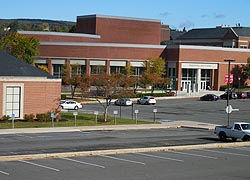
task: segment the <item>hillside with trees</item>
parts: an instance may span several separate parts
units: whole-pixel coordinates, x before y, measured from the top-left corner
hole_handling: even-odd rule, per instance
[[[43,31],[62,32],[74,32],[76,22],[66,21],[49,20],[39,19],[0,19],[0,33],[3,33],[7,31],[15,31],[19,30],[30,31]]]

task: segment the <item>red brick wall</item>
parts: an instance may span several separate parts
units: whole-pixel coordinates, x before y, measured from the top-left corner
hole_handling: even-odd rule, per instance
[[[112,59],[147,59],[150,57],[159,57],[164,49],[164,47],[162,48],[144,48],[122,47],[116,47],[86,46],[47,46],[44,45],[40,47],[40,55],[42,56],[57,57],[72,57],[87,58],[91,58]]]
[[[57,81],[59,82],[25,82],[24,89],[24,114],[28,114],[32,113],[36,114],[39,113],[44,113],[49,111],[53,111],[58,107],[60,98],[61,98],[61,82]]]
[[[101,39],[100,42],[113,43],[120,43],[151,44],[155,44],[159,45],[161,40],[161,23],[157,21],[130,19],[121,18],[103,17],[97,16],[95,20],[92,15],[89,19],[85,17],[77,17],[77,32],[88,33],[94,34],[95,31],[96,35],[101,35]],[[96,26],[94,27],[95,22]]]

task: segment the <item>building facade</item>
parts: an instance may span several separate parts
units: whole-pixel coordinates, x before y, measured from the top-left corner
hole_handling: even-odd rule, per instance
[[[247,62],[247,58],[250,57],[249,41],[248,37],[242,36],[243,32],[239,37],[239,29],[226,28],[213,31],[216,37],[204,38],[205,34],[199,36],[197,35],[191,39],[186,38],[186,45],[181,43],[176,45],[160,45],[162,40],[170,39],[169,28],[167,25],[162,25],[160,21],[156,20],[110,16],[96,15],[91,15],[87,16],[78,16],[76,25],[77,33],[42,32],[30,31],[19,31],[20,34],[36,37],[40,40],[40,54],[35,61],[37,65],[46,65],[53,76],[60,79],[63,76],[61,72],[64,65],[69,65],[78,64],[78,72],[90,75],[97,74],[104,71],[109,74],[115,72],[124,72],[125,66],[132,66],[134,70],[134,75],[138,76],[143,73],[144,63],[149,57],[161,57],[166,60],[167,75],[171,80],[171,88],[189,92],[190,91],[197,92],[205,90],[209,87],[219,91],[220,86],[225,85],[224,77],[227,72],[227,63],[223,60],[232,59],[236,61],[231,64],[231,69],[235,74],[236,79],[240,74],[240,67]],[[234,39],[237,40],[237,47],[242,47],[244,43],[248,48],[231,48]],[[208,36],[212,36],[210,31],[206,31]],[[190,34],[185,37],[191,37]]]
[[[55,111],[59,106],[61,95],[61,79],[57,79],[45,72],[10,55],[1,51],[0,52],[0,100],[0,117],[7,116],[12,117],[13,114],[15,118],[23,119],[26,114],[39,114]]]

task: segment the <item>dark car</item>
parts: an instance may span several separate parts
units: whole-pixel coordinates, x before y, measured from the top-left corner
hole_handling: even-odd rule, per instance
[[[214,94],[207,94],[201,97],[200,98],[201,101],[217,101],[219,98],[220,97]]]
[[[237,94],[233,92],[230,92],[229,95],[229,99],[237,99]],[[228,93],[227,92],[225,93],[221,95],[220,94],[220,99],[227,99],[228,97]]]
[[[237,98],[240,99],[246,99],[247,97],[247,93],[245,92],[238,92],[237,94]]]

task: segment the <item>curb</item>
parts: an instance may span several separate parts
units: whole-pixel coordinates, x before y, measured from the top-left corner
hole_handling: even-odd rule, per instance
[[[236,142],[232,143],[217,143],[209,144],[191,145],[181,146],[161,147],[140,148],[119,149],[109,150],[88,151],[74,152],[60,153],[40,154],[21,155],[5,156],[0,156],[0,162],[3,161],[8,161],[27,160],[41,159],[54,158],[77,157],[80,156],[93,156],[102,155],[119,154],[147,152],[171,151],[181,150],[202,149],[206,148],[211,149],[216,148],[235,147],[246,146],[250,146],[250,142]]]

